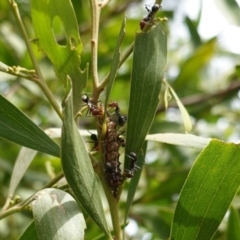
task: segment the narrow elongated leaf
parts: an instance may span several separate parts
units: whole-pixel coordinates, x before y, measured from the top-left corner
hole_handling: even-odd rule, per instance
[[[217,140],[212,140],[208,146],[204,149],[197,159],[190,172],[184,185],[179,198],[174,216],[171,233],[171,239],[177,240],[181,239],[202,240],[210,240],[217,229],[230,205],[230,204],[240,185],[240,160],[239,162],[240,150],[239,145],[231,143],[227,143]]]
[[[62,132],[62,148],[61,157],[63,169],[65,176],[77,199],[81,204],[89,215],[108,236],[109,234],[105,218],[100,195],[99,190],[99,185],[92,166],[91,161],[88,154],[73,118],[72,97],[70,91],[63,103],[63,112],[64,114]]]
[[[205,138],[190,134],[186,134],[170,133],[164,133],[162,134],[155,134],[147,135],[146,140],[153,141],[161,142],[170,144],[182,146],[187,147],[195,148],[201,150],[205,148],[209,143],[212,139],[210,138]]]
[[[60,153],[60,149],[58,145],[46,135],[42,129],[41,129],[35,124],[22,112],[13,105],[2,96],[0,94],[0,137],[18,144],[35,150],[55,156],[59,157]]]
[[[131,81],[130,100],[129,104],[128,119],[126,138],[126,153],[132,152],[139,153],[148,132],[151,126],[156,110],[159,101],[158,97],[160,93],[163,77],[166,65],[167,39],[166,34],[164,33],[160,24],[156,25],[158,26],[152,28],[149,32],[145,32],[137,33],[135,41],[133,57],[133,63]]]
[[[230,208],[230,213],[228,221],[227,229],[226,240],[239,240],[240,238],[240,223],[238,211],[233,207]]]
[[[144,154],[143,155],[139,155],[136,163],[137,165],[140,169],[134,173],[134,177],[131,180],[128,191],[126,204],[125,211],[124,225],[125,225],[127,220],[128,214],[134,198],[135,193],[137,189],[137,188],[140,178],[142,170],[142,167],[144,163],[145,155],[147,147],[147,143],[146,140],[143,146],[143,150]]]
[[[185,130],[186,133],[190,132],[192,128],[192,124],[191,119],[186,109],[179,98],[178,97],[176,93],[172,87],[170,86],[166,80],[163,80],[163,81],[165,85],[164,100],[165,107],[167,110],[168,106],[168,100],[172,98],[172,96],[175,100],[178,106],[181,113],[184,126]]]
[[[32,221],[25,231],[23,233],[18,239],[19,240],[39,240],[37,234],[37,232],[35,226],[34,221]]]
[[[78,205],[74,198],[69,194],[61,190],[48,188],[50,189],[45,189],[37,193],[35,197],[36,200],[32,202],[32,208],[35,225],[37,232],[39,240],[57,240],[61,239],[82,240],[84,239],[84,231],[86,227],[86,224],[82,213],[81,213]]]
[[[194,47],[198,47],[201,43],[201,38],[198,32],[198,27],[195,21],[193,21],[188,17],[186,15],[185,20],[186,25],[188,28],[188,30],[191,36],[192,41],[194,45]]]
[[[117,71],[119,66],[120,56],[120,47],[124,37],[125,33],[126,18],[124,18],[121,29],[119,35],[117,43],[114,54],[112,63],[111,68],[109,75],[109,78],[106,90],[105,107],[106,108],[112,88],[114,82],[116,77]]]
[[[215,0],[216,5],[221,11],[225,16],[227,19],[231,21],[231,23],[236,25],[239,26],[240,22],[240,17],[239,13],[240,9],[238,2],[239,1],[233,0]]]
[[[7,201],[4,207],[8,207],[9,204],[11,199],[13,196],[17,187],[25,173],[31,163],[37,152],[34,150],[27,148],[23,147],[20,151],[15,163],[11,177],[10,184],[8,192],[8,196]]]
[[[85,88],[87,77],[87,71],[81,73],[80,66],[80,58],[79,56],[83,50],[75,14],[73,7],[70,0],[34,1],[32,3],[32,17],[34,29],[36,36],[38,45],[46,54],[54,65],[57,76],[64,84],[68,75],[72,80],[73,88],[74,110],[74,115],[78,111],[82,104],[81,97],[81,91]],[[65,36],[66,45],[61,45],[57,43],[57,36],[54,35],[54,25],[58,24],[62,25],[62,36]]]
[[[180,68],[180,72],[174,84],[174,89],[177,89],[187,84],[189,88],[196,86],[196,82],[192,81],[191,80],[195,77],[197,72],[203,68],[209,61],[213,55],[216,48],[216,38],[214,38],[206,42],[199,46],[193,54],[182,64]]]
[[[192,123],[189,115],[186,109],[178,97],[174,90],[170,87],[169,88],[169,89],[171,93],[175,99],[181,113],[184,125],[185,131],[187,133],[191,131],[192,127]]]

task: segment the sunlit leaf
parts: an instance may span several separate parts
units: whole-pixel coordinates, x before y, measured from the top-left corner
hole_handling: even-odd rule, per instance
[[[195,148],[201,150],[205,148],[209,143],[212,139],[211,138],[207,138],[201,137],[195,135],[189,134],[167,133],[162,133],[164,134],[159,133],[161,134],[153,134],[147,135],[146,140],[153,141],[155,141],[165,143],[182,146],[187,147]]]
[[[75,240],[84,239],[84,232],[86,228],[86,224],[82,213],[81,213],[78,205],[74,198],[69,194],[61,190],[57,189],[50,188],[42,190],[35,195],[35,200],[31,203],[35,225],[37,232],[39,240],[49,240],[68,239]]]
[[[239,158],[240,150],[239,145],[231,143],[227,143],[217,140],[212,140],[208,146],[204,149],[197,159],[190,172],[184,185],[179,198],[175,212],[173,222],[171,233],[171,239],[177,240],[182,239],[200,240],[204,239],[206,240],[211,238],[217,229],[230,205],[233,198],[238,190],[240,183],[240,177],[239,173],[240,169],[240,163]]]
[[[216,5],[227,18],[231,23],[236,25],[239,26],[240,22],[240,14],[239,16],[240,8],[238,2],[235,0],[215,0]]]
[[[184,125],[185,131],[187,133],[191,131],[192,127],[192,123],[189,115],[186,109],[182,103],[173,89],[169,84],[168,86],[169,90],[176,101],[177,104],[181,113]]]

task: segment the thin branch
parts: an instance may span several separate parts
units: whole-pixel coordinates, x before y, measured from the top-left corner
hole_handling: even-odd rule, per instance
[[[36,193],[35,193],[29,197],[25,200],[6,210],[0,212],[0,219],[5,218],[5,217],[10,215],[16,212],[19,212],[25,208],[30,202],[32,202]],[[48,188],[52,186],[58,182],[64,175],[63,172],[60,172],[57,176],[45,185],[41,190]]]
[[[120,68],[122,65],[131,54],[133,51],[134,46],[134,42],[133,42],[122,55],[120,61],[119,60],[119,64],[118,68]],[[108,81],[109,77],[109,73],[110,74],[109,72],[99,85],[99,89],[104,89],[104,88],[106,85]]]
[[[10,7],[12,8],[12,11],[18,23],[27,47],[28,51],[30,57],[38,78],[35,82],[37,83],[42,90],[52,106],[61,119],[62,119],[62,114],[60,108],[60,107],[55,100],[44,79],[40,70],[38,63],[36,59],[29,40],[28,37],[26,30],[21,18],[18,8],[18,6],[14,0],[9,0]]]
[[[7,210],[0,213],[0,219],[2,219],[14,213],[19,212],[24,208],[21,206],[17,205]]]
[[[116,1],[116,5],[110,9],[109,10],[100,20],[100,22],[99,26],[101,26],[101,28],[104,28],[108,23],[110,19],[113,20],[113,18],[116,18],[121,14],[126,11],[127,8],[133,3],[139,2],[142,0],[132,0],[130,1],[122,1],[121,3],[117,2]],[[88,33],[91,29],[91,27],[85,23],[84,23],[79,27],[79,31],[81,36],[84,34]],[[59,41],[63,40],[65,38],[61,36],[58,40]]]
[[[38,77],[42,79],[42,75],[36,59],[31,46],[27,33],[25,27],[23,23],[19,12],[17,3],[13,0],[9,0],[10,8],[11,6],[14,15],[19,25],[28,50],[29,55],[33,64],[35,69],[38,76]]]
[[[97,60],[98,54],[98,40],[99,28],[100,8],[97,0],[90,0],[91,10],[92,11],[91,16],[91,20],[92,24],[91,33],[92,38],[91,41],[91,68],[93,84],[93,93],[97,89],[99,84],[98,73],[98,58]]]
[[[237,91],[240,90],[240,83],[239,79],[238,79],[234,81],[225,89],[212,94],[197,94],[186,97],[181,99],[181,101],[185,107],[199,104],[207,102],[209,102],[209,100],[216,99],[220,101],[222,101],[228,97],[228,96]],[[175,102],[168,104],[168,108],[178,108],[178,106],[176,102]],[[165,111],[165,107],[164,106],[160,106],[157,110],[157,114],[158,113]]]

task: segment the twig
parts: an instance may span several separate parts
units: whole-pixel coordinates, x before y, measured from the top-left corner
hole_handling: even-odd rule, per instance
[[[37,61],[34,54],[24,25],[22,21],[21,17],[19,13],[18,7],[15,1],[13,0],[9,0],[10,8],[11,6],[14,15],[18,23],[27,47],[28,51],[30,57],[35,70],[38,77],[35,81],[39,86],[42,90],[52,106],[61,119],[62,119],[62,114],[60,108],[60,107],[55,100],[44,79],[41,72]]]
[[[185,107],[199,104],[207,102],[212,99],[216,99],[222,101],[234,92],[238,91],[240,88],[240,83],[239,79],[238,79],[234,81],[225,89],[212,94],[197,94],[186,97],[181,99],[181,101]],[[165,107],[164,106],[160,106],[157,110],[157,114],[158,113],[165,111]],[[173,102],[175,103],[170,103],[168,107],[171,108],[176,108],[178,107],[177,103]]]
[[[20,212],[22,210],[33,200],[35,193],[34,194],[30,196],[30,197],[23,201],[8,209],[0,212],[0,219],[5,218],[5,217],[10,215],[16,212]],[[53,179],[44,186],[41,190],[47,188],[51,187],[52,186],[56,183],[64,176],[63,172],[61,172]]]
[[[134,42],[133,42],[122,55],[120,61],[119,60],[119,64],[118,68],[120,68],[122,65],[131,54],[133,51],[134,46]],[[108,81],[109,77],[109,72],[99,85],[99,89],[104,89],[104,88],[106,85]]]
[[[95,92],[98,88],[99,83],[98,76],[98,58],[97,60],[98,54],[98,40],[99,28],[100,8],[97,0],[90,0],[91,10],[92,11],[91,18],[92,25],[91,32],[92,39],[91,40],[91,52],[92,50],[91,57],[91,66],[93,85],[93,92]]]

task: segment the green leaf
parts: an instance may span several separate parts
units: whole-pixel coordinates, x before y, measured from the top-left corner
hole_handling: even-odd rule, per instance
[[[57,76],[64,84],[68,75],[72,80],[73,88],[74,110],[74,114],[76,114],[82,104],[81,97],[81,92],[86,87],[87,71],[82,72],[80,69],[80,58],[79,56],[83,50],[81,40],[79,34],[78,25],[76,19],[75,14],[70,0],[64,0],[38,1],[34,0],[32,3],[32,17],[34,29],[36,36],[38,45],[46,54],[54,65]],[[62,33],[66,39],[66,45],[64,46],[57,43],[57,37],[54,31],[54,25],[58,25],[63,28]]]
[[[145,158],[145,154],[138,156],[137,163],[136,163],[140,168],[139,170],[134,173],[134,177],[131,180],[128,191],[126,204],[125,209],[124,225],[126,225],[127,219],[129,212],[131,206],[134,198],[135,193],[137,189],[137,188],[140,178]],[[143,146],[143,152],[146,153],[147,145],[147,143],[146,140]]]
[[[17,187],[25,173],[31,163],[37,152],[31,149],[23,147],[20,151],[15,163],[11,177],[10,184],[8,191],[8,196],[6,205],[8,205],[10,202],[15,192]]]
[[[126,153],[133,152],[137,154],[140,152],[146,136],[150,128],[154,118],[159,100],[158,96],[159,96],[166,64],[167,42],[167,35],[164,33],[160,24],[156,25],[158,26],[151,28],[150,32],[145,32],[137,33],[135,41],[133,57],[133,61],[131,81],[130,99],[128,115],[128,120],[126,138]]]
[[[62,165],[65,176],[77,199],[81,204],[85,210],[89,215],[108,236],[109,233],[105,217],[100,195],[99,190],[99,184],[95,175],[92,164],[83,141],[79,133],[76,125],[73,118],[72,99],[71,90],[68,94],[63,103],[63,116],[62,139],[62,151],[61,153]]]
[[[177,240],[181,239],[202,240],[210,240],[217,229],[229,207],[229,206],[239,187],[240,181],[240,177],[239,173],[240,169],[240,163],[239,158],[240,150],[239,145],[231,143],[227,143],[217,140],[212,140],[208,146],[204,149],[197,159],[190,172],[184,185],[180,195],[175,212],[171,232],[171,239]]]
[[[34,221],[32,221],[27,228],[23,233],[18,239],[19,240],[39,240],[37,234],[35,226]]]
[[[181,88],[182,90],[182,87],[180,87],[185,85],[183,84],[188,84],[188,88],[192,88],[191,87],[196,85],[196,82],[192,81],[191,80],[195,77],[199,70],[201,70],[209,61],[212,57],[216,48],[216,38],[214,38],[198,47],[194,53],[180,66],[180,72],[174,83],[174,89]]]
[[[2,96],[0,94],[0,137],[18,144],[38,151],[58,157],[59,157],[60,153],[60,149],[58,145],[46,135],[42,129],[41,129],[35,124],[22,112]]]
[[[236,77],[240,77],[240,65],[236,65],[235,68],[235,74],[238,76]]]
[[[240,23],[240,16],[239,11],[240,13],[240,8],[237,1],[235,0],[215,0],[216,5],[222,12],[232,24],[234,24],[238,26]]]
[[[35,225],[37,232],[39,240],[56,240],[60,239],[83,240],[84,238],[84,231],[86,228],[86,224],[83,215],[80,211],[78,204],[72,196],[64,191],[52,188],[42,190],[35,195],[35,200],[31,203]]]
[[[120,47],[123,40],[125,34],[126,18],[124,18],[121,29],[119,35],[117,43],[114,54],[112,62],[111,69],[109,75],[109,77],[106,89],[105,106],[105,110],[107,107],[107,105],[114,81],[116,77],[117,71],[119,66],[120,56]]]
[[[146,140],[153,141],[161,142],[170,144],[182,146],[187,147],[195,148],[201,150],[205,148],[209,143],[212,139],[210,138],[205,138],[190,134],[186,134],[170,133],[164,133],[162,134],[155,134],[147,135]]]
[[[239,240],[240,238],[240,226],[239,215],[236,209],[232,207],[230,209],[230,213],[228,221],[227,229],[226,234],[226,240]]]
[[[186,25],[188,28],[188,30],[191,36],[191,39],[194,45],[194,47],[197,47],[201,45],[201,39],[199,33],[198,35],[197,26],[198,28],[197,24],[188,17],[186,15],[185,20]]]
[[[186,133],[190,132],[192,128],[192,124],[191,119],[186,109],[171,86],[169,84],[168,86],[169,90],[174,98],[178,106],[181,113],[184,125],[185,131]]]

